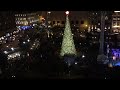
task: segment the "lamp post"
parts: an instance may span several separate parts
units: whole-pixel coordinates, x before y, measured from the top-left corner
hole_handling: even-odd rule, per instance
[[[106,56],[104,54],[104,30],[105,26],[104,28],[105,24],[105,11],[101,11],[101,27],[100,38],[99,43],[100,41],[99,54],[97,58],[98,62],[100,63],[104,63],[106,59]]]
[[[50,16],[51,12],[49,11],[47,12],[46,23],[47,31],[48,37],[49,39],[49,33],[50,35],[49,29],[48,25],[49,26],[48,20],[49,21],[50,20]]]
[[[47,13],[46,23],[47,27],[48,30],[48,23],[49,25],[48,21],[50,20],[50,16],[51,12],[49,10]]]
[[[105,18],[105,12],[103,11],[101,11],[101,27],[100,40],[100,52],[99,50],[100,54],[104,54],[104,30]]]

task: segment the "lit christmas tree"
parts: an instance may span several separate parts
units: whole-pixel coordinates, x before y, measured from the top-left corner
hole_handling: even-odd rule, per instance
[[[76,55],[77,54],[76,51],[73,38],[70,26],[69,18],[68,17],[69,13],[70,12],[66,11],[66,21],[64,33],[63,38],[61,50],[60,56],[69,55]]]

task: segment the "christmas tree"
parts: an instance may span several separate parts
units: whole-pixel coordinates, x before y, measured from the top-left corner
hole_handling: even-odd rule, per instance
[[[74,43],[73,36],[71,30],[70,24],[68,16],[69,12],[67,10],[66,15],[66,21],[64,33],[63,38],[61,49],[60,56],[69,55],[76,55],[77,54],[76,51]]]

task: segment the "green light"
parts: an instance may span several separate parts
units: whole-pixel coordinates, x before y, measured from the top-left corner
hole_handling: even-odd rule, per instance
[[[60,55],[62,56],[71,54],[69,55],[76,55],[77,54],[76,51],[73,38],[70,26],[70,24],[69,19],[67,14],[66,19],[66,23],[64,32],[62,44],[61,48],[61,52]]]

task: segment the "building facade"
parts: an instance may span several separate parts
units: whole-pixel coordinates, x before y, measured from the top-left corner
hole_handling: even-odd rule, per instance
[[[88,14],[88,22],[89,20],[88,32],[90,32],[92,36],[91,37],[92,43],[94,41],[99,43],[100,34],[101,30],[101,15],[101,11],[89,11]],[[104,22],[103,21],[102,23],[104,23],[104,26],[103,25],[104,29],[104,33],[105,37],[104,38],[107,43],[109,39],[111,39],[110,33],[111,35],[112,31],[112,11],[104,11],[105,13],[104,18]]]
[[[53,26],[51,27],[57,26],[64,27],[65,25],[65,20],[66,14],[65,16],[65,11],[52,11],[46,12],[48,11],[42,11],[41,16],[44,17],[45,21],[47,18],[48,23],[51,25]],[[77,27],[82,29],[80,30],[85,29],[86,29],[88,25],[87,11],[70,11],[69,17],[71,25],[71,27]]]
[[[15,15],[15,19],[16,27],[17,27],[21,26],[19,27],[24,26],[31,26],[35,24],[39,23],[40,20],[38,15],[37,14],[37,13],[23,12],[17,12]]]
[[[115,33],[120,33],[120,11],[114,11],[112,17],[112,32]]]
[[[10,11],[1,11],[0,14],[0,30],[1,34],[5,34],[6,32],[10,32],[14,30],[16,25],[15,24],[15,19],[14,12]]]
[[[88,31],[96,32],[100,32],[101,30],[100,31],[101,27],[101,11],[89,11],[88,20],[89,18],[89,24]],[[111,21],[112,23],[112,11],[105,11],[105,28],[104,26],[105,32],[109,33],[108,32],[110,33],[111,31],[112,25]]]

